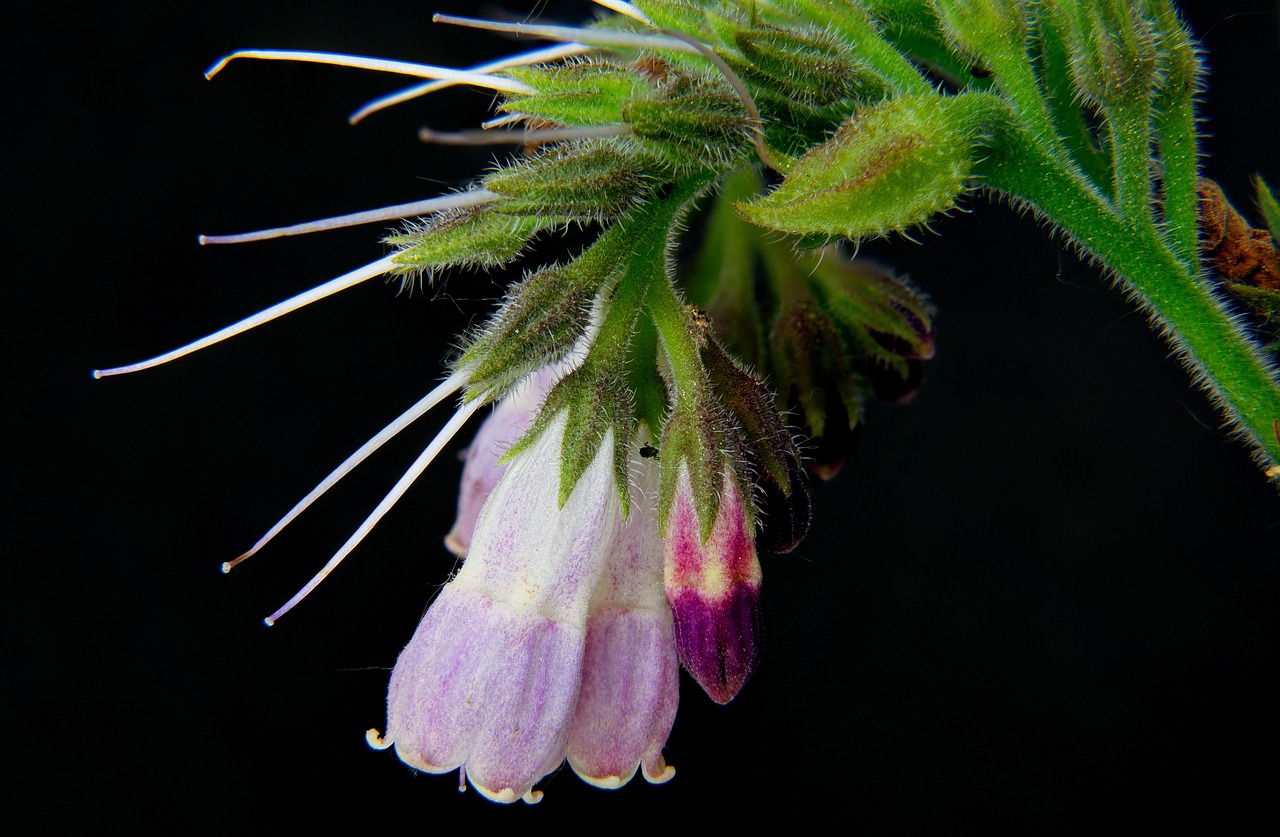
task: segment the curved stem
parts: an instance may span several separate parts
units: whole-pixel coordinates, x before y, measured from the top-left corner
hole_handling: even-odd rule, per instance
[[[982,170],[987,184],[1031,205],[1070,235],[1074,241],[1113,271],[1176,348],[1187,366],[1234,426],[1256,446],[1260,464],[1273,466],[1280,462],[1280,441],[1273,430],[1280,417],[1280,382],[1274,369],[1264,360],[1214,292],[1197,273],[1189,270],[1149,225],[1136,225],[1118,216],[1095,189],[1079,176],[1058,166],[1023,131],[1005,129]]]

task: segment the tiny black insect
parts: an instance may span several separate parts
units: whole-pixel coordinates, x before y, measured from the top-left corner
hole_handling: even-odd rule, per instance
[[[656,447],[646,444],[641,447],[639,451],[642,458],[657,458],[660,450]]]

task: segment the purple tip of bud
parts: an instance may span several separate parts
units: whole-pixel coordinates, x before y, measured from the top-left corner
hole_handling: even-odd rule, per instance
[[[915,397],[923,381],[923,364],[920,360],[907,359],[907,370],[905,375],[887,364],[876,362],[869,363],[865,371],[875,398],[880,402],[896,405],[906,405]]]
[[[872,331],[871,336],[884,347],[904,357],[912,359],[927,360],[934,356],[936,333],[932,324],[926,322],[909,308],[893,300],[889,300],[890,306],[900,315],[915,334],[917,343],[914,347],[906,341],[899,338]]]
[[[848,412],[842,400],[834,394],[827,398],[828,410],[822,435],[812,438],[809,445],[804,449],[806,470],[815,478],[827,482],[837,476],[857,448],[862,434],[862,426],[860,422],[851,427]]]
[[[808,533],[812,517],[812,504],[803,469],[791,464],[788,468],[790,495],[767,473],[759,473],[756,479],[761,490],[760,529],[757,535],[757,543],[759,547],[775,554],[785,554],[795,549]]]
[[[677,649],[686,669],[714,701],[725,705],[737,695],[754,668],[759,652],[759,584],[750,582],[741,582],[733,585],[723,596],[707,595],[694,589],[684,589],[672,599]]]

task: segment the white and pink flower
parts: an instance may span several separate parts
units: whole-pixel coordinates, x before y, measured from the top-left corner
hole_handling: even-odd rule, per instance
[[[673,775],[661,752],[674,719],[678,697],[678,665],[670,612],[662,588],[662,557],[652,496],[638,497],[625,520],[612,462],[612,439],[608,437],[562,507],[558,499],[564,417],[556,417],[532,445],[514,457],[479,513],[465,564],[432,605],[394,667],[388,698],[387,735],[369,734],[374,747],[392,746],[407,765],[435,774],[459,769],[480,794],[498,802],[538,801],[534,784],[566,760],[586,780],[600,787],[621,787],[641,768],[648,780],[661,783]]]

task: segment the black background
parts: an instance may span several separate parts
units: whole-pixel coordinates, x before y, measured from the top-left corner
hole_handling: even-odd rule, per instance
[[[217,573],[342,458],[433,384],[459,330],[483,316],[503,286],[493,276],[457,274],[440,290],[406,297],[375,281],[194,357],[141,375],[93,382],[88,370],[155,355],[383,254],[376,227],[238,247],[198,248],[194,234],[266,227],[433,196],[483,168],[487,152],[420,146],[416,127],[464,128],[484,117],[490,96],[459,89],[346,126],[345,114],[402,81],[339,68],[241,62],[210,83],[199,74],[216,57],[239,47],[307,48],[466,66],[513,49],[498,37],[431,25],[431,10],[477,11],[451,2],[274,3],[59,6],[41,19],[12,19],[8,39],[24,66],[9,84],[10,182],[5,315],[8,432],[3,627],[4,817],[38,829],[116,822],[168,831],[293,830],[354,822],[429,830],[464,817],[607,828],[629,820],[660,829],[832,811],[850,827],[907,832],[968,824],[1045,833],[1204,816],[1232,826],[1275,820],[1280,500],[1131,304],[1027,218],[979,199],[918,245],[896,240],[863,249],[909,273],[939,304],[939,353],[913,406],[873,410],[860,452],[843,476],[817,493],[813,534],[796,554],[764,558],[766,640],[759,670],[733,705],[716,708],[688,679],[667,754],[679,773],[670,785],[598,792],[561,770],[538,810],[502,809],[365,747],[363,730],[382,725],[387,670],[453,563],[440,541],[451,522],[459,467],[446,455],[320,591],[270,631],[259,622],[328,559],[445,418],[442,412],[392,444],[231,577]],[[1213,70],[1205,96],[1207,170],[1245,207],[1254,170],[1280,182],[1280,44],[1275,6],[1262,1],[1188,5]],[[554,3],[547,16],[571,23],[589,14],[587,3]]]

